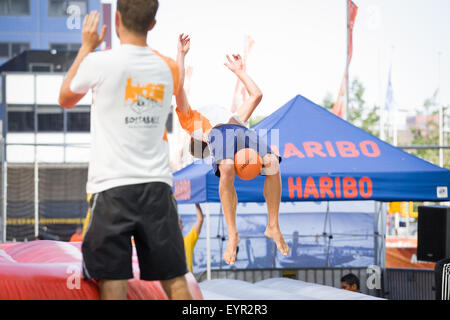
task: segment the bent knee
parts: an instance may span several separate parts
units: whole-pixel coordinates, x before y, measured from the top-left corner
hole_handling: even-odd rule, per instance
[[[235,173],[234,160],[230,159],[224,159],[220,162],[219,167],[220,175],[221,179],[234,179]]]

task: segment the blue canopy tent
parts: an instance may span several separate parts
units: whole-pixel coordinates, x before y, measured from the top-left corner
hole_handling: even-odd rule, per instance
[[[396,201],[449,201],[448,189],[450,182],[450,170],[439,167],[403,151],[383,141],[336,116],[322,107],[301,96],[297,95],[283,106],[253,127],[283,158],[281,164],[282,186],[282,201],[334,201],[357,200]],[[179,203],[197,203],[220,202],[218,187],[219,180],[212,171],[208,159],[196,161],[174,174],[174,192]],[[240,202],[264,202],[263,190],[264,176],[250,181],[244,181],[237,178],[235,182],[236,191]]]

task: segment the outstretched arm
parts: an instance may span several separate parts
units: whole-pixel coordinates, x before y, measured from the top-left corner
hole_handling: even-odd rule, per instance
[[[197,234],[201,234],[200,233],[202,227],[203,221],[203,213],[201,208],[199,204],[195,204],[196,208],[196,213],[197,217],[196,221],[194,225],[195,231],[196,229]]]
[[[185,69],[185,57],[188,52],[190,48],[190,40],[189,35],[180,34],[178,41],[177,64],[178,64],[180,77],[178,94],[176,95],[177,111],[183,113],[189,113],[189,106],[186,94],[184,89]]]
[[[253,112],[260,102],[262,98],[262,92],[256,84],[245,71],[242,59],[240,55],[233,55],[233,61],[227,54],[228,63],[224,63],[243,83],[250,97],[244,101],[242,105],[237,108],[237,114],[243,122],[247,122]]]
[[[82,29],[82,45],[72,65],[68,71],[60,89],[59,102],[60,105],[65,108],[71,108],[77,104],[83,97],[86,93],[76,93],[71,91],[70,86],[74,77],[76,75],[81,63],[86,57],[90,53],[103,41],[106,31],[106,26],[102,27],[100,35],[97,32],[100,15],[97,11],[92,11],[91,13],[85,16]]]

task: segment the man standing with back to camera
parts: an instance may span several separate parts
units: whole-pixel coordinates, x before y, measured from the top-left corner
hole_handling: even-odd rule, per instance
[[[103,40],[107,28],[103,26],[99,35],[97,31],[100,14],[92,12],[84,18],[82,34],[82,45],[61,87],[59,102],[64,108],[72,108],[91,88],[93,95],[91,114],[91,154],[86,192],[93,194],[91,201],[91,218],[82,246],[84,278],[99,279],[100,299],[126,299],[127,289],[127,279],[133,278],[131,237],[134,237],[142,280],[159,280],[170,299],[192,299],[184,276],[187,270],[182,234],[179,228],[176,204],[172,194],[172,176],[169,164],[169,152],[165,124],[170,108],[172,95],[178,92],[179,73],[175,62],[161,55],[147,46],[147,32],[153,28],[156,22],[155,17],[159,5],[157,0],[118,0],[115,24],[121,46],[110,51],[93,52]]]

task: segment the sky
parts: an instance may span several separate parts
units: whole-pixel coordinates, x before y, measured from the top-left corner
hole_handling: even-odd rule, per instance
[[[299,93],[316,103],[321,104],[327,93],[331,93],[335,100],[344,73],[346,57],[346,0],[229,0],[225,1],[209,0],[162,0],[160,4],[155,28],[148,35],[149,46],[175,59],[178,33],[188,33],[191,37],[191,49],[185,63],[193,68],[190,102],[194,109],[210,104],[217,104],[230,108],[237,78],[224,66],[226,54],[243,53],[246,34],[256,40],[248,58],[247,71],[263,91],[263,100],[253,114],[267,116]],[[392,84],[395,105],[405,114],[410,114],[423,105],[425,99],[432,96],[440,83],[439,101],[445,105],[450,105],[450,0],[353,0],[359,8],[353,32],[353,57],[350,68],[350,79],[358,78],[366,88],[364,97],[368,105],[384,105],[389,68],[392,64]]]

